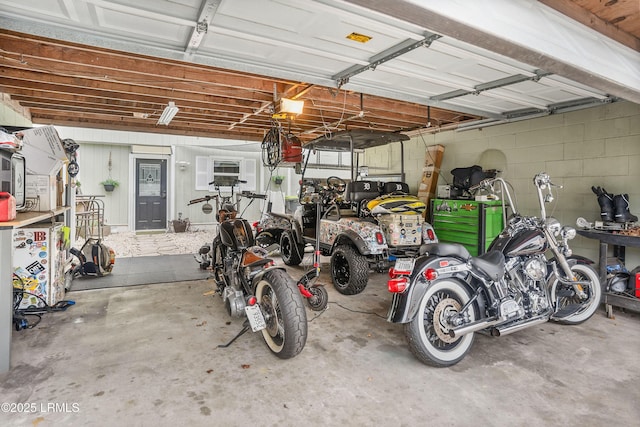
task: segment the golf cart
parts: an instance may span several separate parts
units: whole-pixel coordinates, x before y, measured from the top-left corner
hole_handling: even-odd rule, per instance
[[[356,174],[359,159],[357,154],[368,148],[399,142],[403,154],[402,142],[409,139],[405,134],[365,130],[352,130],[339,132],[315,139],[304,146],[306,153],[299,190],[299,206],[293,215],[266,212],[257,227],[256,241],[264,247],[279,242],[281,257],[286,265],[299,265],[303,259],[305,246],[309,244],[318,246],[322,255],[331,256],[330,269],[333,284],[340,293],[348,295],[361,293],[366,287],[370,270],[382,272],[387,270],[396,257],[416,257],[422,243],[433,243],[437,241],[433,228],[421,216],[426,206],[417,197],[409,195],[408,185],[404,181],[404,161],[402,160],[401,181],[384,182],[362,179]],[[351,178],[348,182],[337,176],[331,176],[325,179],[306,178],[305,174],[312,151],[339,151],[351,153]]]

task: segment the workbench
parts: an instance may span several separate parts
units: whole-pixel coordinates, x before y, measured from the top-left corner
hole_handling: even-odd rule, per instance
[[[611,292],[606,292],[605,286],[606,286],[607,275],[606,268],[607,264],[608,244],[613,245],[613,255],[620,259],[624,264],[625,258],[625,247],[640,247],[640,237],[622,235],[600,230],[577,230],[578,234],[587,238],[599,240],[599,275],[603,290],[604,300],[606,312],[609,318],[613,317],[613,306],[629,309],[635,311],[640,311],[640,299],[629,295]]]

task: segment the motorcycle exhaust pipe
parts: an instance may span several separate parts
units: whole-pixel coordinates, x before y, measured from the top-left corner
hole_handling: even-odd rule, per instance
[[[489,319],[482,319],[454,329],[449,330],[450,337],[455,338],[460,337],[473,332],[488,328],[502,322],[506,319],[493,317]]]
[[[510,326],[492,328],[491,332],[491,336],[497,337],[504,336],[535,325],[547,322],[550,316],[544,315],[532,319],[528,321],[514,325]]]

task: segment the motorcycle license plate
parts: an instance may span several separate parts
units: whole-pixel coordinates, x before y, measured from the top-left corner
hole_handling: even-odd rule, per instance
[[[395,264],[394,269],[399,272],[404,272],[411,273],[413,269],[415,263],[415,259],[413,258],[403,258],[401,259],[397,259]]]
[[[264,319],[263,315],[258,305],[254,305],[252,306],[245,306],[245,311],[251,327],[253,332],[256,332],[266,328],[266,323]]]

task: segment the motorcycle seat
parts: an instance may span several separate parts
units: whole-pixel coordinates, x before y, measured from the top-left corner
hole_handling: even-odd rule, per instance
[[[292,215],[288,214],[279,213],[275,212],[269,212],[269,215],[273,216],[271,217],[286,219],[286,220],[290,220],[294,217]]]
[[[459,258],[465,261],[469,259],[471,256],[467,249],[463,246],[459,244],[451,243],[434,243],[430,244],[426,244],[421,246],[420,250],[420,254],[428,253],[429,255],[442,256],[450,256],[454,257]]]
[[[471,258],[470,263],[474,268],[480,271],[490,278],[493,281],[498,281],[500,277],[504,274],[505,259],[503,253],[497,250],[493,250],[479,256]]]

